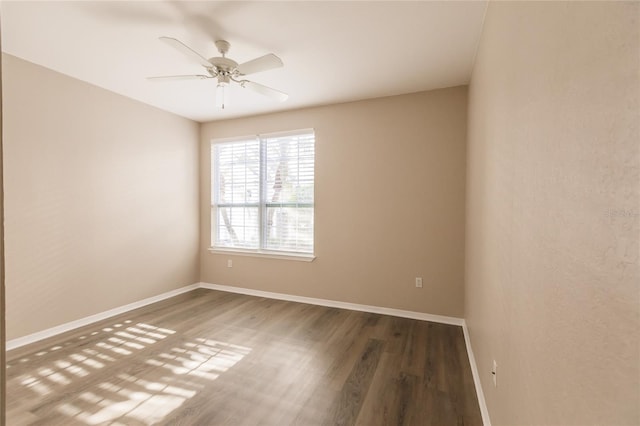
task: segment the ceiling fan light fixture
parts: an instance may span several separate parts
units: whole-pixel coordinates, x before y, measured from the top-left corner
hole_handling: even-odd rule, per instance
[[[226,105],[228,105],[229,101],[229,96],[230,88],[229,86],[230,80],[229,76],[220,75],[218,78],[218,83],[216,87],[215,99],[216,107],[218,108],[225,109]]]

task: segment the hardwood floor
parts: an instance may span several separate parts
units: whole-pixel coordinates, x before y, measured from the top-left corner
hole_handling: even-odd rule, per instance
[[[482,425],[481,418],[461,327],[200,289],[9,353],[7,365],[7,422],[12,425],[291,425]]]

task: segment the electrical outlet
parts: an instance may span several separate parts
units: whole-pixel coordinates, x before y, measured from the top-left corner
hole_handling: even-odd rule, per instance
[[[227,267],[229,268],[233,267],[233,262],[230,258],[227,262]]]
[[[495,360],[493,360],[492,368],[491,372],[492,374],[492,378],[494,386],[495,387],[497,387],[497,364]]]
[[[420,277],[416,277],[415,280],[415,287],[418,288],[422,288],[423,286],[423,279]]]

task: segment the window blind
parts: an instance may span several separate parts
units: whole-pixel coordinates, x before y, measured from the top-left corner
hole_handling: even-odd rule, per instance
[[[230,142],[212,142],[212,226],[214,247],[261,251],[313,254],[314,245],[314,191],[315,137],[313,131],[308,130],[281,134],[259,135],[254,138],[247,138]]]

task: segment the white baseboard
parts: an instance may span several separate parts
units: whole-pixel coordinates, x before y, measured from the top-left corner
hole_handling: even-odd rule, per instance
[[[387,315],[433,322],[462,326],[465,321],[461,318],[436,315],[412,311],[353,303],[324,299],[257,290],[239,287],[214,284],[201,282],[200,287],[202,288],[255,296],[273,299],[289,301],[336,308]]]
[[[245,288],[205,283],[200,282],[122,306],[53,327],[34,333],[7,341],[6,346],[7,351],[11,350],[66,332],[130,311],[198,288],[202,288],[275,299],[353,310],[394,316],[461,326],[465,320],[460,318],[435,315],[411,311],[323,299],[256,290]]]
[[[148,305],[199,288],[199,282],[191,285],[186,286],[132,303],[66,323],[31,334],[7,341],[6,346],[7,351],[57,335],[81,327]]]
[[[462,327],[467,351],[470,365],[474,381],[478,401],[484,426],[491,426],[489,414],[481,384],[479,373],[471,345],[470,337],[466,323],[463,319]]]

